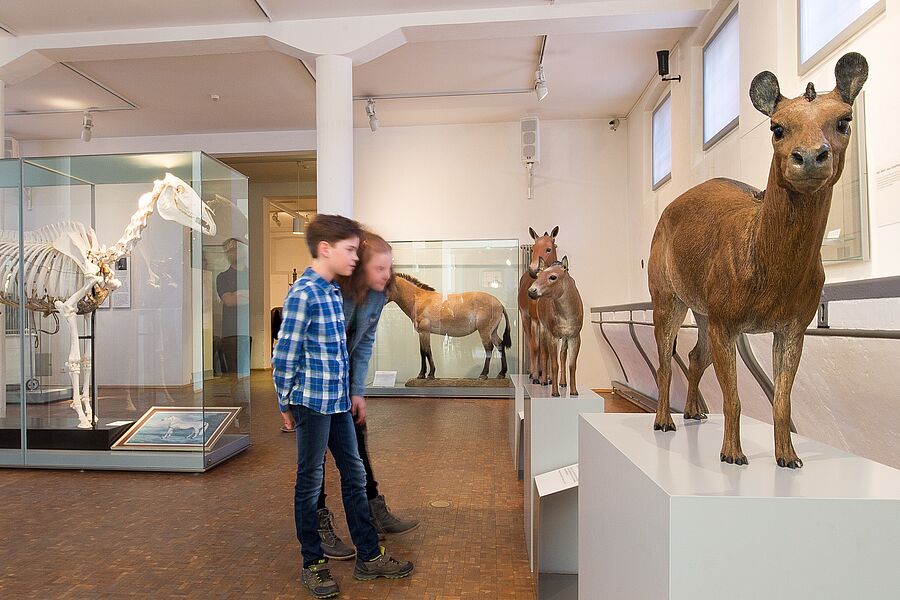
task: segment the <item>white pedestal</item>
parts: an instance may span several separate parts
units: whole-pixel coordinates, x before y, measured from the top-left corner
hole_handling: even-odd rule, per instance
[[[509,422],[509,440],[514,464],[517,471],[522,471],[524,467],[524,455],[522,441],[524,418],[524,406],[525,386],[528,379],[528,375],[520,375],[511,375],[511,380],[514,386],[515,393],[513,398],[510,403]]]
[[[584,414],[579,425],[579,598],[586,600],[686,600],[831,599],[864,598],[868,600],[900,598],[900,580],[897,563],[900,544],[900,471],[838,450],[800,436],[794,436],[795,449],[805,464],[801,470],[782,469],[774,463],[773,426],[746,417],[741,420],[742,446],[751,464],[741,468],[719,462],[724,417],[712,414],[707,422],[686,424],[676,417],[676,433],[653,432],[653,414]]]
[[[557,543],[546,536],[560,535],[566,528],[545,529],[542,535],[543,546],[560,549],[552,553],[544,552],[540,565],[535,565],[533,549],[533,528],[534,518],[535,476],[567,466],[578,462],[578,417],[580,413],[603,412],[604,400],[591,390],[582,389],[579,397],[550,397],[550,386],[545,387],[526,384],[524,400],[525,409],[524,442],[524,500],[526,545],[532,570],[559,573],[576,573],[578,566],[576,540],[569,538]],[[577,523],[577,511],[573,502],[570,517],[573,523]]]

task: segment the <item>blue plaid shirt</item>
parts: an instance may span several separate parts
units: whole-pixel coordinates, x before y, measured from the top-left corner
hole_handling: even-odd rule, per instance
[[[307,268],[301,277],[292,285],[284,302],[282,313],[282,325],[273,355],[273,378],[280,407],[284,412],[289,404],[299,404],[319,413],[330,414],[345,412],[350,409],[349,390],[349,366],[342,295],[337,285],[324,279],[311,268]]]

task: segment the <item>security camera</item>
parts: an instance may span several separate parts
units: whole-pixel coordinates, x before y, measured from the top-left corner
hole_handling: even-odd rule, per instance
[[[608,125],[611,131],[616,131],[620,124],[620,120],[618,118],[614,118],[608,122]]]

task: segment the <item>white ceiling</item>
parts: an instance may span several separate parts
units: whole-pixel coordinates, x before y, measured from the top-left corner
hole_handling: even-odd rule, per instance
[[[254,131],[315,130],[315,81],[300,60],[273,50],[240,52],[236,46],[215,54],[137,58],[81,59],[54,65],[5,89],[6,134],[21,140],[76,139],[81,134],[81,111],[94,106],[94,137],[111,137]],[[603,118],[626,115],[655,71],[655,50],[672,47],[688,29],[657,28],[549,35],[543,64],[551,94],[539,104],[533,93],[477,96],[376,100],[376,110],[382,126],[507,122],[529,115],[549,119]],[[518,37],[502,24],[482,23],[471,39],[451,39],[466,33],[458,27],[446,41],[411,41],[353,69],[353,92],[356,97],[520,89],[532,88],[542,38],[532,33]],[[254,0],[155,0],[151,2],[120,2],[112,12],[108,0],[1,0],[0,23],[23,35],[52,32],[237,22],[266,20]],[[260,0],[275,20],[439,10],[545,5],[545,0]],[[368,127],[363,100],[354,102],[355,127]],[[73,110],[65,114],[18,115],[19,111],[35,111]],[[581,0],[557,0],[557,4],[576,3]]]

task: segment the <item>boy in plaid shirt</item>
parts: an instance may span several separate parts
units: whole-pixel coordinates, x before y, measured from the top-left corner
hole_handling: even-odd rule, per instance
[[[298,462],[294,501],[295,523],[303,559],[302,582],[316,598],[330,598],[339,595],[339,588],[331,576],[318,533],[317,501],[323,476],[322,456],[329,449],[341,474],[343,503],[352,540],[358,549],[354,577],[360,580],[370,580],[378,577],[399,578],[409,575],[413,569],[412,563],[391,558],[378,543],[378,536],[371,522],[365,487],[366,478],[363,464],[358,453],[353,416],[366,406],[351,405],[349,393],[349,363],[341,291],[333,281],[336,276],[349,276],[356,265],[360,234],[359,223],[338,215],[319,215],[308,227],[306,239],[314,262],[291,287],[284,302],[281,331],[273,354],[273,377],[281,411],[292,413],[296,431]],[[354,396],[354,402],[365,402],[364,398]]]

